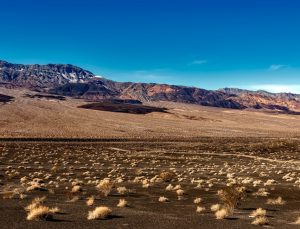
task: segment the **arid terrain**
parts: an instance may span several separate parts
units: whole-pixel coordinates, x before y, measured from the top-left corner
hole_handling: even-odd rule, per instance
[[[267,138],[221,138],[203,137],[198,139],[183,141],[155,141],[135,140],[91,142],[4,142],[0,144],[1,193],[0,208],[1,228],[90,228],[95,227],[108,228],[255,228],[253,222],[273,228],[298,228],[300,212],[300,171],[299,140],[295,140]],[[109,213],[103,220],[89,220],[90,212],[100,206],[108,207]],[[47,214],[40,217],[32,215],[36,206],[45,206]]]
[[[31,91],[24,89],[21,90],[0,88],[0,94],[13,97],[12,101],[4,103],[0,103],[0,138],[20,138],[24,137],[39,138],[142,138],[146,139],[177,138],[179,139],[203,136],[226,136],[247,137],[251,136],[280,137],[296,137],[300,136],[300,115],[294,115],[278,113],[274,111],[253,110],[249,109],[243,110],[228,109],[170,102],[147,102],[142,105],[166,108],[163,112],[152,112],[145,114],[136,114],[86,109],[79,107],[90,103],[82,99],[78,99],[48,95],[41,98],[40,93]]]
[[[299,145],[300,116],[261,110],[236,110],[170,102],[150,102],[142,104],[123,104],[118,101],[93,103],[81,99],[45,94],[24,89],[20,90],[0,88],[0,93],[5,100],[0,104],[0,203],[1,228],[175,228],[251,228],[259,225],[277,228],[298,228],[300,213],[300,150]]]
[[[259,228],[300,229],[300,12],[300,0],[147,0],[84,0],[0,1],[1,12],[0,61],[0,229],[214,229],[246,229]]]

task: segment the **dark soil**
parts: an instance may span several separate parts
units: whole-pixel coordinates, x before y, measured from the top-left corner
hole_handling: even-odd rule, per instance
[[[219,228],[259,228],[251,225],[252,219],[248,215],[255,209],[261,207],[267,210],[267,217],[272,228],[299,228],[299,225],[290,224],[299,216],[300,196],[299,187],[294,182],[281,179],[286,173],[295,173],[295,177],[299,177],[300,167],[294,164],[267,161],[244,157],[243,155],[249,156],[262,157],[266,159],[291,160],[295,161],[300,159],[299,140],[295,139],[206,138],[190,141],[145,141],[85,142],[20,142],[4,141],[0,142],[0,192],[27,188],[20,185],[20,178],[25,176],[43,179],[49,192],[38,190],[24,193],[28,196],[21,200],[18,195],[5,200],[0,194],[0,218],[1,228],[142,228],[150,229],[157,228],[206,228],[210,229]],[[225,187],[228,180],[227,173],[234,173],[236,177],[258,179],[264,182],[256,187],[251,184],[243,184],[247,189],[247,194],[235,209],[234,214],[224,220],[217,220],[210,210],[210,206],[220,202],[217,196],[217,191]],[[27,221],[25,207],[36,197],[47,196],[44,206],[61,208],[61,214],[55,214],[52,221]],[[167,171],[172,168],[176,168],[176,177],[170,182],[164,182],[152,183],[149,188],[143,188],[140,182],[132,182],[137,177],[142,177],[149,180],[163,171]],[[107,198],[101,195],[89,181],[100,180],[108,176],[113,180],[122,176],[123,182],[117,183]],[[110,207],[113,211],[112,216],[105,220],[87,220],[88,212],[101,205]],[[83,191],[77,194],[79,201],[69,203],[70,197],[71,182],[77,179],[83,182],[82,187]],[[178,200],[176,192],[164,190],[168,184],[176,185],[180,184],[185,193],[182,200]],[[286,205],[270,205],[266,204],[267,199],[274,198],[281,197],[286,201]],[[203,214],[196,213],[196,205],[192,202],[197,197],[204,199],[200,205],[206,208]],[[266,197],[252,195],[260,188],[266,188],[270,194]],[[130,207],[120,208],[116,207],[118,200],[123,198],[128,201]],[[90,207],[85,204],[86,198],[95,195],[95,204]],[[117,192],[117,187],[123,186],[130,191],[126,194],[122,195]],[[196,188],[196,184],[191,180],[205,180],[201,188]],[[170,201],[165,203],[157,202],[160,196],[166,196]],[[273,179],[277,182],[270,186],[263,186],[268,179]],[[14,170],[20,173],[15,176],[7,176]],[[237,156],[225,156],[229,153]],[[209,187],[209,179],[213,185]],[[283,173],[277,174],[280,169]]]
[[[105,111],[113,112],[117,112],[135,114],[146,114],[154,112],[163,112],[163,113],[167,112],[167,108],[161,108],[157,107],[147,106],[139,104],[116,103],[108,102],[100,102],[98,103],[92,103],[79,106],[79,108],[89,109]]]
[[[0,94],[0,102],[5,103],[6,103],[11,101],[15,98],[7,95]]]
[[[50,95],[36,94],[34,95],[26,94],[25,97],[32,98],[44,99],[59,100],[63,101],[67,99],[63,96],[54,95]]]

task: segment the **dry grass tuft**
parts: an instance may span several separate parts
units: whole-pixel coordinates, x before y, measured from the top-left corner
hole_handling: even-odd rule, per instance
[[[203,213],[205,211],[205,207],[197,206],[196,212],[199,213]]]
[[[287,202],[283,200],[282,197],[279,196],[278,198],[274,199],[269,199],[267,200],[267,204],[274,205],[283,205]]]
[[[180,189],[176,190],[177,195],[179,196],[183,196],[185,194],[184,190]]]
[[[202,198],[196,198],[195,200],[194,198],[194,203],[197,204],[198,204],[202,202]]]
[[[158,201],[161,202],[168,202],[169,200],[169,199],[163,196],[159,197]]]
[[[254,217],[265,216],[266,214],[266,210],[262,209],[263,208],[259,208],[255,210],[256,211],[251,212],[250,217]]]
[[[128,193],[128,191],[126,187],[118,187],[117,190],[119,194],[124,195],[127,193]]]
[[[174,172],[168,171],[164,171],[166,172],[161,172],[159,176],[164,182],[169,182],[173,180],[176,176]]]
[[[172,186],[174,185],[170,184],[166,187],[166,191],[172,191],[174,187]]]
[[[120,199],[118,204],[117,207],[122,207],[120,208],[128,206],[128,202],[124,199]]]
[[[258,216],[258,218],[257,216],[251,224],[256,225],[267,225],[268,223],[268,219],[264,216]]]
[[[221,205],[219,204],[215,204],[213,205],[212,205],[210,209],[211,209],[211,211],[215,212],[221,209]]]
[[[90,196],[92,197],[88,197],[86,203],[87,206],[92,206],[94,204],[94,200],[95,200],[94,196]]]
[[[259,188],[261,189],[258,189],[258,191],[252,194],[255,196],[267,196],[271,193],[267,192],[267,189],[263,188]]]
[[[26,211],[30,211],[35,208],[36,208],[42,204],[46,199],[46,196],[42,197],[38,197],[32,200],[34,201],[30,202],[32,203],[30,204],[26,207],[25,208]]]
[[[223,208],[221,209],[216,211],[215,213],[216,219],[223,219],[229,216],[231,213],[227,208]]]
[[[80,185],[76,185],[72,187],[71,193],[75,193],[82,192],[82,187]]]
[[[300,216],[299,216],[294,223],[294,224],[299,225],[300,225]]]
[[[31,221],[32,220],[52,220],[53,218],[53,214],[58,213],[60,211],[59,208],[55,207],[56,208],[50,208],[46,206],[38,205],[37,207],[31,208],[27,216],[27,220]]]
[[[106,218],[111,214],[112,210],[109,208],[105,206],[99,206],[101,207],[96,207],[93,211],[89,211],[87,220],[105,219]]]
[[[99,184],[95,187],[102,193],[103,193],[104,196],[108,196],[112,189],[114,185],[115,184],[108,179],[104,179],[102,180],[101,180]]]
[[[219,198],[223,203],[227,211],[227,214],[232,214],[235,208],[238,204],[240,200],[244,198],[245,194],[245,189],[244,187],[240,187],[230,186],[231,187],[227,187],[218,191],[218,193],[217,193]]]

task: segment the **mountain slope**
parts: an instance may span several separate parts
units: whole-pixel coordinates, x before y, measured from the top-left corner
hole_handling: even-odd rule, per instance
[[[157,101],[166,101],[177,102],[235,109],[247,109],[245,108],[275,110],[287,113],[294,113],[300,110],[300,95],[289,93],[271,93],[263,91],[252,91],[230,88],[226,88],[218,90],[207,90],[194,87],[177,86],[173,85],[149,83],[116,82],[103,78],[98,78],[92,73],[88,71],[72,65],[58,65],[54,64],[42,65],[29,65],[11,64],[4,61],[0,61],[0,85],[10,88],[14,88],[18,87],[55,94],[85,99],[91,101],[95,101],[114,98],[121,99],[131,99],[138,100],[142,102]]]
[[[5,84],[11,87],[25,87],[31,89],[39,90],[40,89],[51,88],[71,82],[76,83],[80,83],[85,82],[94,77],[92,73],[75,66],[69,65],[58,65],[54,64],[42,65],[32,65],[12,64],[4,61],[0,61],[0,83]]]

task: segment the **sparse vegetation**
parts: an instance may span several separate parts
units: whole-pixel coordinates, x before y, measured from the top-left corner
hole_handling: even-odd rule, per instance
[[[208,138],[208,143],[172,143],[172,148],[164,143],[156,143],[155,147],[140,143],[97,143],[71,144],[57,143],[53,144],[45,143],[26,144],[0,143],[0,162],[6,165],[0,167],[0,182],[1,204],[18,208],[24,208],[27,213],[28,220],[66,220],[76,208],[76,214],[93,219],[107,219],[112,212],[112,208],[116,208],[116,217],[121,216],[119,220],[104,221],[100,223],[126,222],[129,216],[128,212],[134,210],[138,218],[151,217],[154,211],[158,218],[167,212],[179,219],[183,217],[196,217],[191,220],[201,222],[206,219],[206,215],[218,219],[210,223],[217,227],[221,224],[220,219],[226,220],[226,224],[233,226],[238,219],[241,225],[268,225],[269,218],[273,226],[285,222],[292,224],[296,224],[294,215],[298,213],[293,209],[293,205],[287,204],[288,211],[282,206],[286,201],[292,202],[300,198],[297,191],[300,183],[299,168],[293,155],[269,149],[267,157],[257,159],[260,154],[260,143],[248,143],[228,140],[213,146]],[[278,211],[270,212],[271,218],[267,214],[265,209],[270,208],[269,204],[277,205]],[[284,219],[280,212],[292,212],[291,217],[286,214]],[[292,195],[286,195],[285,188],[294,191]],[[230,157],[224,156],[225,152],[235,151]],[[244,214],[253,218],[251,222],[245,220]],[[98,203],[106,204],[99,209],[94,207]],[[263,207],[251,212],[250,209],[257,206]],[[283,164],[272,160],[284,160]],[[61,213],[59,208],[68,214],[56,214]],[[233,217],[237,220],[228,220]],[[280,149],[285,146],[280,145]]]

